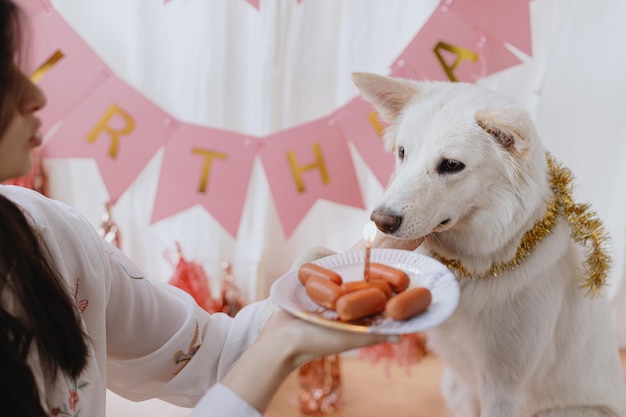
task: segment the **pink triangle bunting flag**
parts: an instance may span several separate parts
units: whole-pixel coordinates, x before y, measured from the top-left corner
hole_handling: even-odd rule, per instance
[[[33,19],[33,26],[37,27],[29,52],[27,72],[31,78],[45,93],[48,105],[39,112],[39,116],[42,120],[42,132],[46,132],[52,125],[64,117],[108,78],[111,73],[106,65],[56,11],[50,9],[36,15]]]
[[[265,138],[259,153],[282,226],[284,234],[288,238],[318,199],[323,199],[364,209],[364,204],[347,142],[340,129],[329,118],[325,118],[277,133]]]
[[[50,0],[14,0],[17,5],[31,18],[44,11],[48,11],[52,9],[52,5]]]
[[[152,216],[153,223],[196,205],[201,205],[234,237],[236,237],[245,202],[253,164],[259,140],[235,133],[185,123],[181,123],[164,148],[164,154]]]
[[[532,52],[530,17],[530,0],[443,0],[447,5],[448,9],[479,29],[488,33],[502,41],[510,44],[530,56]]]
[[[175,130],[177,123],[169,115],[131,87],[115,76],[111,76],[102,86],[95,91],[72,112],[46,142],[42,149],[42,156],[48,158],[95,158],[111,200],[115,202],[136,178],[156,152],[168,139]]]
[[[246,0],[248,3],[252,5],[255,9],[259,10],[259,4],[260,0]]]
[[[391,74],[395,76],[418,79],[450,81],[475,82],[477,79],[520,63],[521,61],[506,48],[503,43],[493,37],[481,32],[476,28],[454,13],[449,12],[442,8],[437,8],[431,17],[392,65]]]

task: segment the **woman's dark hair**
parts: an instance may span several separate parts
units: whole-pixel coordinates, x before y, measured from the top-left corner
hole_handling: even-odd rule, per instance
[[[19,87],[20,83],[16,83],[16,65],[20,48],[22,33],[22,25],[20,24],[21,12],[11,1],[3,0],[0,3],[0,109],[0,133],[4,132],[15,111]]]
[[[42,407],[35,378],[35,374],[42,374],[51,384],[60,371],[72,378],[77,378],[86,365],[88,357],[87,335],[82,330],[79,314],[70,294],[52,261],[46,246],[31,226],[22,210],[0,193],[0,359],[2,363],[0,377],[0,416],[48,416]],[[20,44],[22,12],[9,0],[0,0],[0,139],[16,110],[24,76],[19,73],[17,60]],[[35,346],[43,370],[30,369],[28,358]]]

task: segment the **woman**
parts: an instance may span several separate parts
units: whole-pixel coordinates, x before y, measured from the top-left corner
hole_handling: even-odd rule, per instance
[[[348,334],[312,325],[280,311],[262,324],[270,303],[262,301],[249,305],[232,318],[222,314],[210,315],[196,305],[188,294],[168,284],[148,282],[131,261],[115,248],[105,243],[86,220],[70,207],[22,187],[0,186],[0,356],[3,362],[0,377],[0,416],[104,416],[106,387],[133,401],[156,397],[187,407],[195,406],[193,416],[207,415],[218,409],[223,416],[259,416],[267,407],[273,395],[287,375],[311,359],[387,340],[382,336]],[[31,152],[42,143],[36,112],[46,104],[44,94],[19,69],[18,60],[21,13],[10,0],[0,0],[0,182],[26,174],[31,168]]]

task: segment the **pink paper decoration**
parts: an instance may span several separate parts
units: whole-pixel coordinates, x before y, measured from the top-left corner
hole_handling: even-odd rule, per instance
[[[355,98],[335,113],[333,119],[346,138],[353,143],[364,160],[373,172],[377,179],[384,188],[387,184],[394,167],[395,161],[394,156],[390,153],[385,152],[382,137],[383,132],[387,125],[385,122],[381,121],[371,104],[360,98]]]
[[[232,236],[236,236],[245,201],[252,168],[259,140],[235,133],[182,123],[165,146],[163,160],[152,217],[152,223],[165,218],[197,204],[202,205]]]
[[[530,0],[457,0],[449,1],[448,9],[476,27],[492,35],[501,41],[509,43],[528,55],[532,55],[530,20]]]
[[[246,1],[258,10],[259,8],[259,4],[260,0],[246,0]],[[165,5],[166,4],[172,0],[163,0]],[[299,4],[304,0],[297,0],[297,3]]]
[[[98,87],[104,83],[111,73],[104,63],[94,52],[64,20],[58,13],[50,9],[36,15],[33,19],[33,27],[37,28],[29,51],[27,72],[44,92],[47,99],[47,105],[39,113],[42,123],[42,131],[46,131],[56,122],[64,117]]]
[[[274,134],[264,140],[264,144],[259,152],[268,180],[284,233],[288,238],[309,210],[319,198],[364,209],[364,205],[347,142],[339,128],[331,122],[331,118],[325,118]]]
[[[169,284],[177,287],[185,291],[192,296],[198,305],[209,313],[213,313],[218,311],[217,304],[212,295],[210,279],[203,266],[197,262],[187,260],[184,256],[180,244],[176,241],[179,259],[173,275],[168,282]]]
[[[44,145],[42,155],[49,158],[94,158],[97,162],[111,200],[115,202],[133,181],[156,152],[174,132],[177,124],[170,116],[117,77],[111,76],[102,86],[95,91],[70,114]]]
[[[522,62],[507,49],[503,44],[487,34],[481,32],[454,13],[448,12],[438,7],[430,18],[392,66],[392,75],[409,78],[446,81],[454,81],[475,82],[477,79],[517,64]]]
[[[52,9],[52,4],[51,6],[50,0],[13,0],[28,16],[32,17],[38,14],[43,11]]]
[[[258,11],[259,9],[259,4],[260,0],[247,0],[247,2],[257,9]]]

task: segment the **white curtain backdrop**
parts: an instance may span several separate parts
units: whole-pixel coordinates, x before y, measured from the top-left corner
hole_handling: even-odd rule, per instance
[[[177,119],[259,137],[328,115],[358,95],[349,75],[356,70],[388,74],[389,67],[438,5],[438,0],[292,0],[261,0],[259,11],[243,0],[106,0],[52,0],[54,7],[116,74]],[[621,49],[626,38],[626,1],[534,0],[530,3],[534,54],[522,64],[480,80],[480,84],[512,96],[530,110],[547,147],[575,173],[577,200],[591,203],[611,233],[614,264],[608,293],[615,306],[616,334],[622,347],[626,347],[626,287],[625,283],[626,223],[626,122],[626,56]],[[367,209],[362,210],[323,201],[317,203],[288,240],[284,239],[262,167],[255,164],[238,238],[234,240],[202,207],[194,207],[153,225],[149,225],[162,156],[159,152],[113,208],[113,214],[123,233],[123,248],[153,280],[169,280],[176,260],[175,241],[179,241],[187,258],[203,263],[217,292],[223,277],[219,263],[230,261],[237,282],[251,301],[266,296],[273,280],[285,273],[299,252],[319,244],[342,252],[362,237],[362,229],[383,190],[356,152],[352,152]],[[108,196],[93,160],[51,160],[47,162],[52,196],[77,208],[98,227]]]

